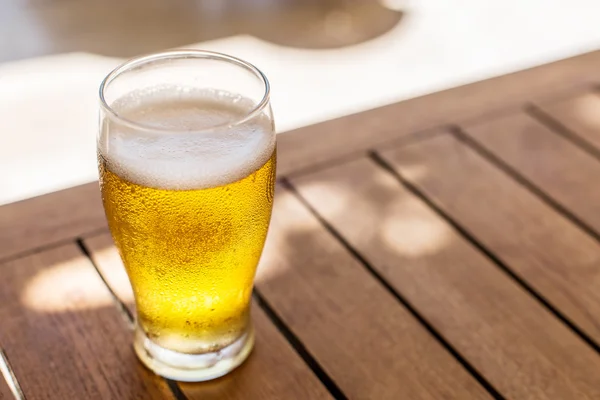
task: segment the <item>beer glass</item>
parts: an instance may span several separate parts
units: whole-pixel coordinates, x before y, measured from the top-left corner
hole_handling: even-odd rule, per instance
[[[111,72],[100,86],[101,119],[97,144],[101,194],[110,231],[124,264],[133,289],[136,306],[134,348],[140,360],[159,375],[180,381],[198,381],[211,379],[224,375],[242,363],[252,350],[254,338],[249,311],[255,271],[263,248],[270,219],[274,192],[276,161],[275,133],[269,99],[269,84],[264,74],[251,64],[231,56],[207,51],[181,50],[145,56],[128,61]]]

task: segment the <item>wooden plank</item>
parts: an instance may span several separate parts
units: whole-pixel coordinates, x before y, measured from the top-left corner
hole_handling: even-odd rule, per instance
[[[520,113],[474,126],[466,127],[465,132],[489,151],[497,156],[578,217],[600,233],[600,187],[597,183],[600,178],[600,161],[565,138],[555,133],[538,121],[524,113]]]
[[[2,324],[0,331],[0,345],[4,349],[16,376],[27,399],[126,399],[133,398],[156,399],[173,398],[165,382],[145,369],[136,359],[131,346],[132,334],[118,313],[110,294],[91,264],[75,245],[69,244],[12,261],[0,266],[4,283],[0,296],[0,320]]]
[[[330,399],[331,397],[325,388],[277,330],[262,310],[253,304],[252,316],[256,332],[256,345],[250,358],[240,367],[228,375],[216,381],[197,384],[180,384],[181,389],[189,399],[217,400],[252,399],[299,399]],[[119,298],[125,303],[132,313],[134,304],[132,290],[121,260],[109,234],[104,234],[90,238],[85,241],[97,266],[101,271],[105,279]]]
[[[257,286],[281,318],[349,398],[366,399],[458,399],[489,398],[486,392],[396,299],[377,282],[357,260],[329,233],[318,222],[290,191],[278,188],[270,231],[257,279]]]
[[[386,157],[402,175],[427,195],[431,200],[527,283],[572,322],[594,339],[600,342],[600,294],[598,290],[600,253],[599,244],[529,191],[493,165],[473,150],[449,136],[442,136],[419,144],[384,153]]]
[[[292,180],[302,196],[408,300],[457,350],[508,399],[590,399],[600,397],[600,357],[564,325],[468,242],[424,203],[401,186],[393,176],[368,159],[362,159]]]
[[[593,146],[600,149],[600,95],[595,92],[588,92],[575,97],[571,97],[555,102],[545,102],[539,103],[539,107],[552,118],[559,121],[565,127]]]
[[[6,374],[10,373],[2,366],[3,361],[1,353],[0,355],[0,400],[16,400],[14,395],[9,386],[7,380],[12,378]]]
[[[22,201],[0,206],[0,260],[32,249],[67,240],[94,230],[106,227],[105,217],[102,207],[98,183],[94,182]]]
[[[298,170],[350,154],[363,152],[374,145],[419,131],[433,128],[445,124],[461,122],[497,110],[513,107],[518,107],[528,102],[554,95],[560,92],[582,86],[590,85],[600,78],[600,50],[590,53],[506,75],[412,99],[288,132],[278,136],[278,173],[283,176]]]
[[[14,397],[7,383],[2,379],[0,379],[0,400],[10,400],[14,399]]]

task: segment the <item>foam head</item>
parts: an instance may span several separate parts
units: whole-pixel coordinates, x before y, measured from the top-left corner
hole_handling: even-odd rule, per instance
[[[181,190],[206,188],[224,185],[244,178],[262,166],[272,155],[275,145],[275,135],[271,117],[264,112],[244,121],[256,105],[249,99],[226,92],[211,90],[192,90],[176,87],[156,87],[131,93],[115,101],[111,106],[121,118],[139,125],[139,130],[114,119],[105,121],[101,130],[99,142],[99,152],[113,172],[125,179],[144,186]]]

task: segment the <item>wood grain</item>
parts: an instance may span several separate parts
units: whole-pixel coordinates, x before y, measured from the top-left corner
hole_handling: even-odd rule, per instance
[[[451,137],[445,136],[385,154],[387,158],[403,176],[425,193],[431,200],[509,267],[558,310],[595,340],[600,341],[600,293],[597,288],[600,281],[600,245],[537,197],[474,151]]]
[[[14,397],[8,386],[6,382],[0,380],[0,400],[10,400],[14,399]]]
[[[492,153],[501,159],[542,190],[600,233],[600,185],[595,184],[600,177],[600,161],[565,138],[555,133],[535,119],[523,113],[520,113],[473,126],[465,127],[465,132]]]
[[[256,332],[256,345],[250,358],[240,367],[225,377],[211,382],[192,384],[180,384],[181,389],[189,399],[216,400],[277,399],[330,399],[331,397],[325,388],[278,331],[265,314],[258,306],[253,305],[252,316]],[[127,275],[109,233],[89,238],[85,242],[91,252],[93,258],[104,278],[116,294],[133,313],[133,295]]]
[[[565,127],[593,146],[600,149],[600,95],[595,92],[588,92],[575,97],[571,97],[555,102],[543,102],[539,103],[539,107],[554,119],[559,121]]]
[[[6,382],[5,377],[2,376],[2,373],[0,373],[0,400],[16,400],[11,390],[8,385],[7,380]],[[1,359],[0,362],[2,362]]]
[[[105,216],[102,208],[98,183],[95,182],[6,205],[0,207],[0,260],[35,248],[70,239],[83,234],[106,226]]]
[[[27,399],[158,399],[173,398],[164,381],[147,370],[137,361],[131,347],[132,333],[127,328],[117,311],[110,295],[94,268],[75,245],[65,245],[0,265],[3,279],[11,285],[4,285],[0,293],[0,344],[11,361],[12,368]]]
[[[384,289],[346,249],[329,234],[289,190],[278,188],[269,236],[257,278],[257,287],[286,324],[350,399],[402,399],[421,400],[490,398],[486,393],[466,371],[389,292]]]
[[[370,160],[362,159],[292,180],[302,196],[408,300],[461,354],[508,399],[594,399],[600,397],[600,358],[564,325],[468,242],[424,203],[401,186],[393,176]],[[400,152],[385,153],[394,159],[403,157]]]
[[[336,158],[363,152],[375,145],[420,131],[438,127],[445,124],[462,122],[491,112],[509,108],[517,108],[527,103],[578,87],[592,85],[600,76],[600,50],[587,54],[502,76],[408,100],[288,132],[278,137],[278,174],[283,175]]]

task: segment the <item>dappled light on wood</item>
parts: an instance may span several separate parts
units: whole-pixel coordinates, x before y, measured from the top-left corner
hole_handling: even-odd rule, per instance
[[[324,181],[313,180],[306,182],[305,187],[317,196],[326,196],[332,200],[327,202],[328,211],[335,214],[347,212],[349,211],[347,207],[347,199],[352,193],[352,188],[346,185],[342,182],[330,182]]]
[[[255,281],[255,285],[276,280],[277,277],[287,272],[288,268],[288,264],[280,261],[282,257],[295,251],[293,243],[288,238],[298,235],[311,234],[312,226],[309,221],[297,220],[293,227],[282,224],[280,213],[277,212],[279,204],[285,203],[286,199],[292,195],[287,191],[282,190],[281,187],[277,187],[274,203],[274,209],[268,234],[256,274]]]
[[[50,266],[36,273],[25,285],[21,294],[21,301],[24,306],[34,311],[54,313],[59,312],[76,311],[100,308],[113,305],[106,287],[97,283],[99,278],[96,270],[87,264],[82,264],[81,259],[72,259]]]
[[[104,234],[89,239],[86,243],[89,249],[93,254],[93,259],[103,277],[121,302],[132,308],[133,308],[134,300],[133,291],[127,273],[117,250],[113,243],[109,234]]]
[[[424,179],[427,175],[427,167],[417,162],[413,163],[407,162],[403,167],[402,175],[408,177],[412,180],[419,180]]]
[[[576,102],[577,117],[579,117],[579,122],[586,125],[590,129],[595,129],[600,130],[600,96],[596,95],[582,97]]]
[[[409,258],[417,258],[434,254],[442,250],[447,244],[449,233],[449,229],[440,219],[423,218],[410,212],[410,210],[400,209],[393,213],[394,217],[386,220],[382,227],[382,238],[387,245],[401,256]]]

